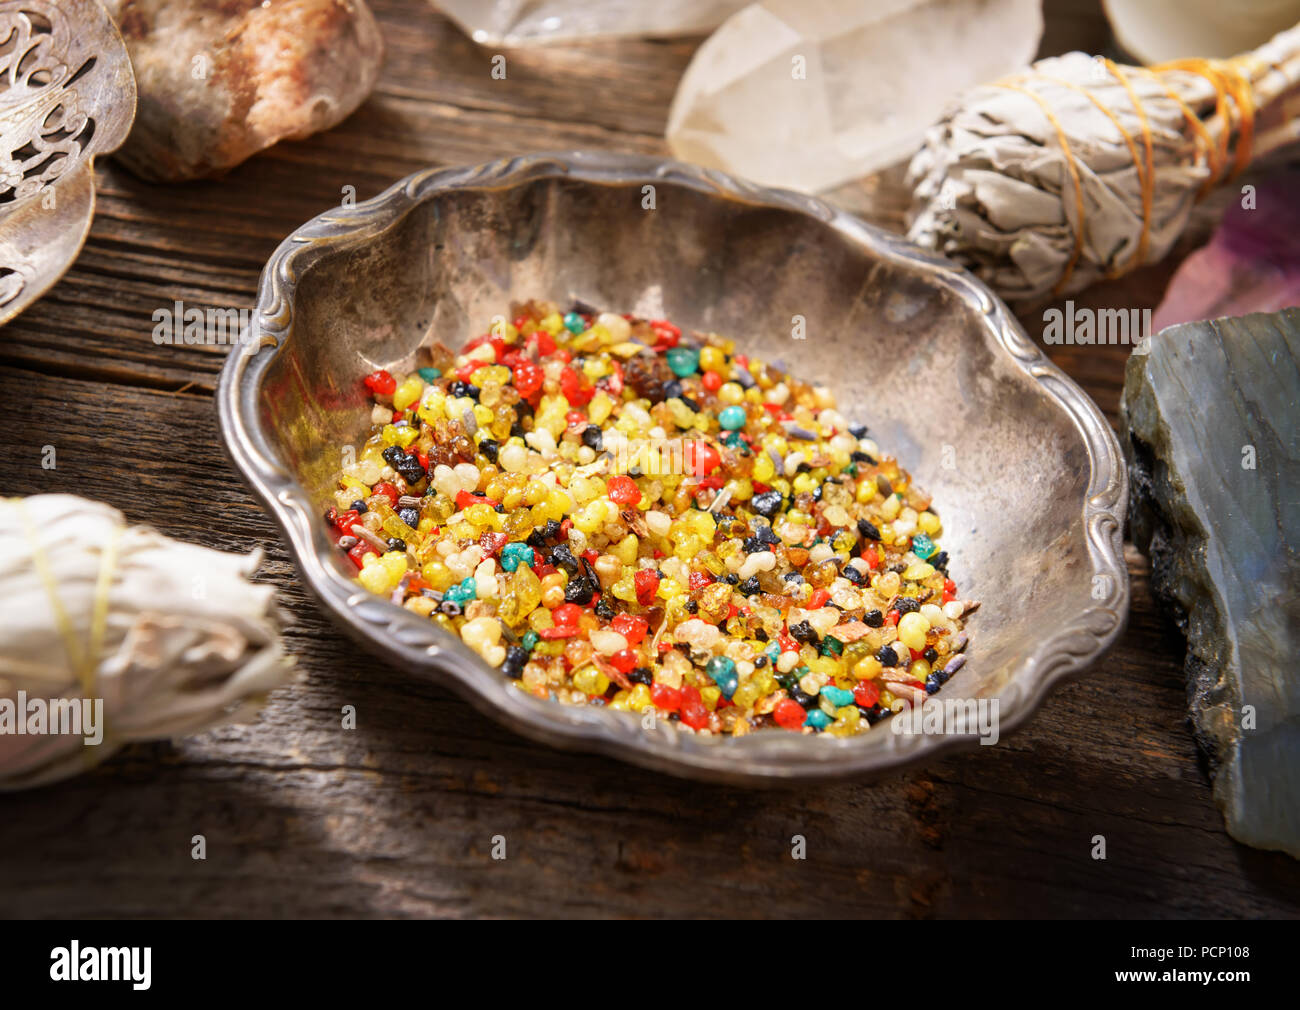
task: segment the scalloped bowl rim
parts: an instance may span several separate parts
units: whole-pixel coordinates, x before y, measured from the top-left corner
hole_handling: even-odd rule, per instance
[[[766,785],[885,773],[979,744],[973,735],[890,734],[886,744],[862,750],[866,738],[827,740],[776,732],[721,739],[701,737],[660,719],[648,730],[635,714],[542,701],[516,689],[452,635],[391,602],[372,595],[337,570],[314,501],[281,461],[259,426],[257,400],[263,374],[291,330],[296,279],[318,258],[336,247],[375,239],[425,200],[447,190],[503,188],[553,176],[606,186],[666,182],[725,198],[812,216],[877,257],[921,269],[972,307],[1004,352],[1076,426],[1086,448],[1090,470],[1087,492],[1081,506],[1092,579],[1108,578],[1109,594],[1058,627],[1022,660],[999,695],[1000,736],[1019,728],[1055,685],[1090,666],[1115,641],[1127,618],[1129,588],[1121,536],[1127,496],[1126,474],[1116,437],[1093,401],[1037,348],[998,298],[985,285],[957,265],[808,195],[749,184],[719,172],[650,156],[578,151],[520,156],[469,167],[433,168],[414,173],[367,201],[322,213],[287,236],[270,258],[260,280],[258,305],[243,340],[233,347],[219,377],[217,404],[223,441],[233,463],[281,529],[306,584],[334,621],[355,638],[397,663],[446,684],[481,711],[532,738],[563,748],[597,752],[681,776],[748,785]]]

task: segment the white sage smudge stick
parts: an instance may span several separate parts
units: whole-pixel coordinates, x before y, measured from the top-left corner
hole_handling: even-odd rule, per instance
[[[260,563],[260,552],[239,556],[173,540],[148,527],[127,525],[121,513],[107,505],[68,495],[42,495],[21,499],[0,499],[0,728],[0,789],[17,789],[64,779],[99,763],[127,742],[175,737],[251,716],[267,693],[290,678],[293,662],[283,654],[273,613],[273,587],[247,580]]]
[[[1210,188],[1238,173],[1249,160],[1296,139],[1300,67],[1299,25],[1252,52],[1227,60],[1182,60],[1149,68],[1130,67],[1078,52],[1040,61],[1022,75],[970,90],[929,131],[907,174],[914,196],[908,237],[919,244],[938,250],[974,272],[1007,301],[1022,307],[1082,289],[1100,278],[1117,276],[1166,255],[1184,228],[1195,201]]]

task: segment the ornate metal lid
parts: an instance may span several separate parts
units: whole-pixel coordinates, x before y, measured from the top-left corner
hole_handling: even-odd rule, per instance
[[[126,48],[113,22],[98,0],[0,0],[0,324],[9,321],[49,289],[75,260],[88,233],[94,210],[94,155],[114,151],[128,136],[135,115],[136,85]]]

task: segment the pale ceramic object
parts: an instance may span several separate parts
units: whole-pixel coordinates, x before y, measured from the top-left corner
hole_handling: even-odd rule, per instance
[[[1118,42],[1124,49],[1147,64],[1191,57],[1226,58],[1261,45],[1275,34],[1300,22],[1300,0],[1232,0],[1231,4],[1219,0],[1104,0],[1104,7]]]

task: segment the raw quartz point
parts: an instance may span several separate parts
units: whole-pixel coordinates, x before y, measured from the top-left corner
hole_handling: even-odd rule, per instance
[[[336,125],[354,111],[372,90],[382,61],[382,38],[364,0],[108,0],[106,5],[124,37],[135,71],[139,93],[138,110],[132,134],[116,157],[142,178],[161,181],[194,179],[222,173],[282,139],[300,139]]]
[[[1024,69],[1036,52],[1043,24],[1038,0],[765,0],[732,17],[700,47],[683,77],[671,107],[666,139],[676,157],[763,183],[812,192],[834,187],[909,157],[921,144],[926,127],[938,120],[949,100],[971,85]]]
[[[1282,850],[1300,859],[1300,578],[1300,449],[1300,309],[1172,326],[1137,346],[1128,363],[1121,415],[1121,434],[1131,471],[1130,522],[1132,540],[1150,557],[1154,595],[1169,607],[1188,640],[1186,667],[1190,715],[1196,738],[1209,757],[1215,796],[1233,838],[1255,847]]]
[[[668,36],[709,32],[745,4],[748,0],[431,0],[433,6],[457,23],[475,42],[484,45],[518,46],[597,37]]]

